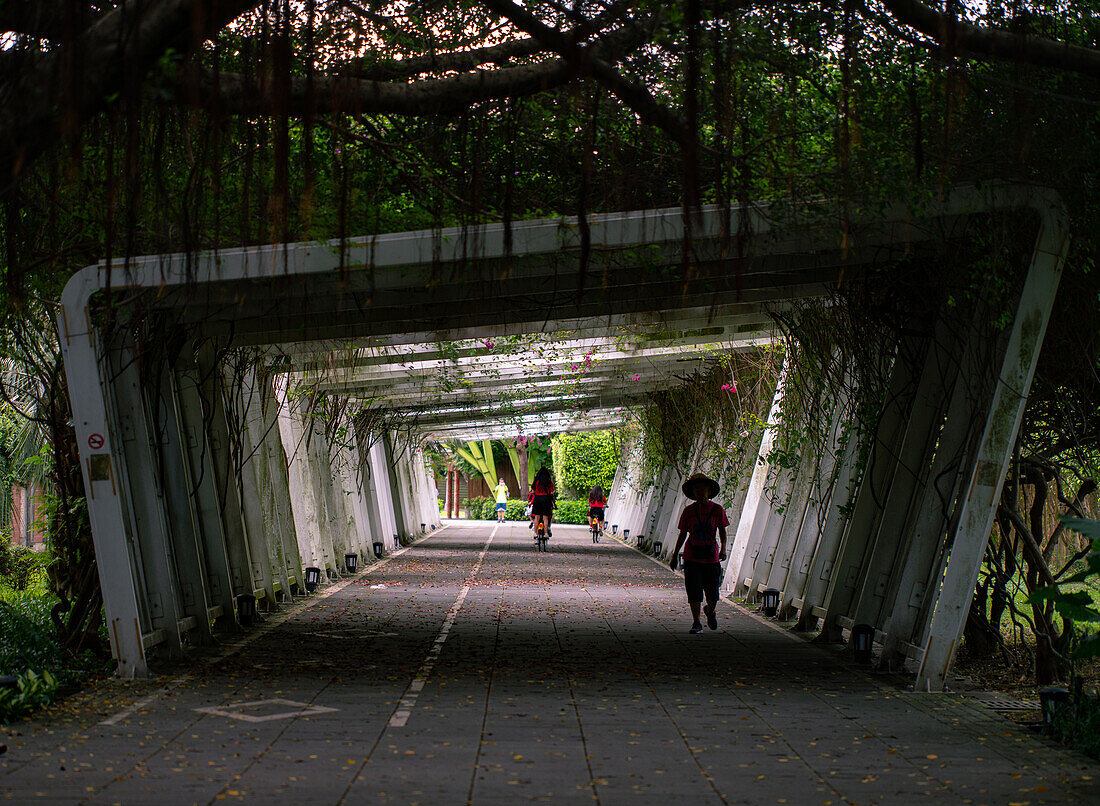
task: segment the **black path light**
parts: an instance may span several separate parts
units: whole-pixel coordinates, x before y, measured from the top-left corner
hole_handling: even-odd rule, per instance
[[[0,675],[0,690],[15,689],[18,687],[18,677],[7,675]]]
[[[654,541],[654,554],[659,556],[662,552],[663,548],[663,541],[659,540]]]
[[[625,528],[623,532],[624,536],[624,540],[629,541],[630,530]]]
[[[345,563],[348,574],[354,574],[357,572],[358,558],[358,553],[347,553],[345,556]]]
[[[617,535],[618,529],[618,524],[613,524],[612,527],[612,533],[613,535]]]
[[[775,617],[778,611],[780,598],[780,590],[773,588],[767,588],[762,595],[762,608],[765,615],[770,618]]]
[[[1047,733],[1051,732],[1059,712],[1069,704],[1071,697],[1070,691],[1063,687],[1055,686],[1043,687],[1039,692],[1043,729]]]
[[[870,665],[872,657],[872,650],[874,635],[874,629],[871,625],[865,624],[857,624],[852,628],[851,635],[851,640],[854,652],[856,662],[863,665]]]
[[[423,533],[427,531],[427,524],[422,522],[420,525],[420,529],[421,533]]]
[[[317,567],[307,567],[305,570],[305,585],[308,593],[313,593],[318,587],[321,575],[321,570]]]
[[[254,594],[250,593],[241,593],[236,596],[237,611],[238,621],[242,627],[251,627],[255,618],[256,612],[256,598]]]
[[[382,558],[384,551],[384,545],[382,541],[373,541],[373,548],[376,558]]]

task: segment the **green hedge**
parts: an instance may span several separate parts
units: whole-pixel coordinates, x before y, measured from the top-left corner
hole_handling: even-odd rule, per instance
[[[555,523],[587,525],[588,504],[587,500],[558,499],[553,518]],[[478,498],[463,500],[462,505],[468,519],[479,520],[496,520],[495,498],[479,497]],[[512,521],[526,520],[525,511],[528,502],[521,499],[508,499],[505,519]]]
[[[46,556],[29,548],[12,544],[8,534],[0,532],[0,584],[5,585],[16,591],[24,591],[45,581],[44,577]]]

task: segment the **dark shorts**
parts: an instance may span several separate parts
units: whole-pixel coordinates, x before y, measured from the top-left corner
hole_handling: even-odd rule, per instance
[[[588,515],[590,519],[594,518],[600,521],[604,520],[604,508],[600,507],[590,507]]]
[[[505,503],[497,503],[496,506],[496,510],[498,511],[502,511],[507,509],[507,504]]]
[[[684,561],[683,568],[686,592],[689,602],[702,602],[705,598],[707,602],[717,602],[721,575],[721,563],[701,563],[690,561]]]
[[[553,496],[549,495],[535,495],[533,501],[533,507],[532,514],[538,516],[551,516],[553,508]]]

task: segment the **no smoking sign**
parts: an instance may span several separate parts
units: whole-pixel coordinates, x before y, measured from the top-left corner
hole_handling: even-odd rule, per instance
[[[93,433],[88,438],[88,444],[91,449],[96,450],[101,449],[105,443],[104,437],[98,433]]]

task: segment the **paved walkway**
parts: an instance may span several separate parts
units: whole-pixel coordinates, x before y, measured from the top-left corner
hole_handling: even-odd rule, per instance
[[[241,649],[153,683],[106,682],[6,736],[10,751],[0,758],[0,799],[57,803],[186,804],[241,800],[311,804],[509,804],[523,802],[664,804],[674,797],[692,804],[1100,803],[1100,768],[956,697],[909,694],[885,688],[826,654],[732,607],[720,608],[720,631],[691,636],[679,577],[611,539],[594,546],[581,528],[558,527],[547,554],[536,554],[525,525],[456,524],[268,624]]]

